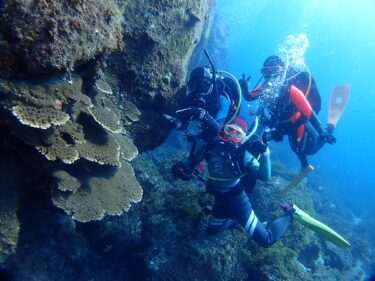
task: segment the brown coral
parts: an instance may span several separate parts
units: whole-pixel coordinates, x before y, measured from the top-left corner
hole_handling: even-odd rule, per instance
[[[138,150],[137,148],[127,136],[120,134],[112,134],[116,141],[120,146],[120,154],[123,159],[127,161],[130,161],[134,159],[138,154]]]
[[[112,136],[108,135],[106,143],[95,144],[86,140],[86,142],[77,144],[76,147],[78,151],[80,156],[85,159],[103,165],[105,164],[115,166],[120,166],[121,164],[119,160],[120,156],[120,146]]]
[[[134,122],[139,121],[139,116],[140,118],[141,113],[137,107],[130,101],[126,101],[122,106],[123,106],[123,113],[126,117],[126,118],[130,120],[130,122]]]
[[[93,177],[89,179],[88,186],[80,189],[75,194],[67,194],[57,191],[53,196],[53,200],[54,204],[65,211],[75,219],[81,222],[85,222],[102,219],[106,215],[119,215],[130,208],[132,202],[139,202],[142,198],[142,190],[134,176],[134,171],[130,164],[123,161],[121,166],[110,178],[98,177]]]
[[[120,133],[123,128],[121,121],[120,114],[118,110],[112,101],[110,101],[108,97],[102,93],[98,93],[95,97],[94,103],[94,107],[87,107],[88,111],[99,125],[110,131],[114,133]]]
[[[123,127],[122,126],[121,121],[119,117],[115,112],[110,109],[103,106],[95,106],[93,107],[89,107],[88,110],[89,112],[98,124],[99,124],[104,128],[114,133],[119,133],[121,132]]]
[[[120,147],[113,137],[102,130],[100,133],[108,139],[105,143],[95,144],[90,140],[86,139],[84,129],[88,124],[78,124],[79,116],[83,113],[91,115],[99,126],[111,132],[117,133],[122,130],[122,124],[115,106],[105,95],[97,94],[95,100],[95,106],[89,97],[81,92],[82,80],[77,76],[73,76],[71,84],[63,80],[54,80],[36,85],[25,83],[10,83],[0,79],[0,91],[4,93],[3,106],[7,108],[15,115],[21,124],[12,123],[16,134],[21,140],[34,147],[49,160],[53,161],[59,159],[67,164],[72,164],[81,157],[98,163],[119,166]],[[70,115],[62,110],[56,110],[53,106],[57,100],[65,104],[67,109],[71,108]],[[36,128],[45,129],[42,131],[34,130],[30,128]],[[131,143],[129,142],[132,150],[134,150]]]
[[[56,110],[55,108],[48,108],[50,107],[43,108],[39,108],[32,106],[22,106],[19,105],[12,107],[12,112],[14,116],[16,116],[21,123],[35,128],[46,129],[54,125],[62,125],[66,123],[69,119],[69,115],[64,112]]]
[[[79,154],[74,146],[68,144],[60,135],[57,129],[53,128],[42,135],[43,139],[43,142],[37,145],[36,144],[36,149],[48,159],[53,161],[59,159],[67,164],[71,164],[75,162],[75,161],[79,159]]]
[[[97,89],[105,94],[107,94],[112,95],[113,93],[112,89],[108,83],[102,78],[103,79],[99,79],[95,81],[95,85]]]
[[[55,171],[52,176],[57,179],[58,189],[62,191],[69,191],[74,193],[75,192],[79,189],[81,185],[78,179],[74,177],[65,171],[63,170],[58,170],[60,171]]]

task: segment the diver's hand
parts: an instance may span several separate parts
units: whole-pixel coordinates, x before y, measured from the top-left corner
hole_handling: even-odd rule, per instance
[[[172,165],[171,172],[177,177],[185,181],[189,181],[192,177],[193,169],[189,168],[185,163],[180,161]]]
[[[248,151],[252,154],[254,155],[263,154],[267,151],[268,146],[267,143],[266,143],[259,141],[254,141],[250,143],[249,143],[248,147]]]
[[[335,144],[337,140],[332,134],[324,133],[321,137],[323,141],[332,145]]]
[[[282,210],[286,213],[294,213],[295,211],[294,207],[293,209],[293,204],[285,202],[286,203],[281,203],[280,206]]]
[[[245,77],[245,74],[243,74],[242,78],[238,81],[240,85],[241,89],[243,95],[247,96],[249,93],[248,84],[248,80],[250,79],[250,75],[247,80]]]
[[[273,140],[277,142],[279,142],[283,141],[283,137],[281,133],[280,135],[280,132],[276,130],[271,130],[273,131],[264,131],[262,135],[262,140],[264,143],[268,143],[269,141]]]
[[[206,111],[204,109],[196,107],[191,107],[190,112],[191,115],[193,119],[195,119],[202,120],[206,114]]]
[[[249,151],[252,155],[256,156],[260,154],[262,155],[266,153],[268,150],[269,152],[267,143],[264,143],[260,141],[251,141],[253,142],[248,142],[246,146],[247,151]]]
[[[179,119],[169,115],[165,114],[163,114],[163,118],[167,120],[168,122],[169,120],[169,123],[173,125],[173,128],[177,129],[181,128],[182,124],[181,120],[179,120]]]

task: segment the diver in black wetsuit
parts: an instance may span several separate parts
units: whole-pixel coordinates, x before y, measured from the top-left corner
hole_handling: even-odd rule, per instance
[[[185,129],[188,121],[196,120],[200,122],[201,126],[201,133],[188,137],[192,142],[192,147],[189,156],[187,160],[175,163],[172,167],[172,171],[174,175],[184,180],[190,180],[196,164],[198,163],[197,158],[205,149],[207,143],[211,137],[216,135],[218,131],[222,128],[230,113],[231,107],[231,102],[229,96],[226,92],[224,82],[220,79],[213,79],[213,74],[208,67],[197,67],[191,72],[187,88],[187,93],[185,99],[185,108],[176,111],[175,115],[182,124],[181,129]]]
[[[312,155],[318,152],[325,143],[334,144],[337,140],[332,134],[334,128],[329,126],[325,130],[317,116],[320,110],[321,104],[320,96],[315,81],[308,72],[299,72],[291,67],[287,68],[279,56],[270,56],[265,61],[261,70],[264,81],[261,85],[251,92],[247,90],[247,85],[243,78],[240,82],[242,87],[248,94],[248,99],[252,100],[260,97],[264,102],[264,106],[271,118],[263,118],[264,124],[273,130],[266,132],[263,136],[264,140],[268,140],[282,141],[284,134],[288,136],[291,148],[297,155],[303,168],[308,167],[307,155]]]
[[[261,246],[268,247],[275,243],[283,234],[292,220],[292,208],[288,205],[283,205],[286,213],[265,227],[258,219],[253,210],[248,195],[255,184],[256,179],[266,180],[270,179],[271,174],[271,164],[267,145],[257,141],[251,141],[246,136],[248,126],[246,121],[240,117],[236,117],[231,123],[225,125],[223,129],[208,144],[208,149],[205,155],[208,168],[209,176],[206,185],[207,192],[215,196],[215,202],[209,224],[208,231],[212,234],[227,229],[239,222],[251,238]],[[252,155],[259,155],[259,161]]]

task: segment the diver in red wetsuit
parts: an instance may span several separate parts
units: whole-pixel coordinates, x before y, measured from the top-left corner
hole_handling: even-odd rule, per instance
[[[291,67],[286,68],[284,63],[279,56],[270,56],[265,61],[261,70],[264,82],[252,91],[246,90],[246,83],[243,78],[239,81],[243,89],[247,94],[246,99],[251,100],[259,98],[263,100],[264,104],[263,111],[263,123],[273,130],[263,133],[263,141],[268,140],[283,141],[283,136],[287,135],[292,149],[297,155],[303,168],[308,167],[307,155],[314,155],[325,143],[334,144],[337,140],[332,134],[334,128],[328,126],[325,130],[317,116],[320,110],[321,104],[320,96],[315,81],[308,72],[302,71],[298,71]]]

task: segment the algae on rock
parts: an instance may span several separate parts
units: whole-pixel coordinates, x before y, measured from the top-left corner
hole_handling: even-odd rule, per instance
[[[7,0],[0,3],[0,33],[3,37],[4,47],[0,51],[0,57],[6,54],[9,62],[3,66],[0,62],[0,67],[15,74],[26,71],[29,75],[59,73],[71,70],[80,64],[84,63],[107,50],[122,49],[122,10],[117,1],[112,0],[100,1],[92,0],[70,1],[55,1],[51,0],[41,1],[31,1]],[[23,65],[22,69],[16,65]],[[6,69],[7,67],[16,69]]]

